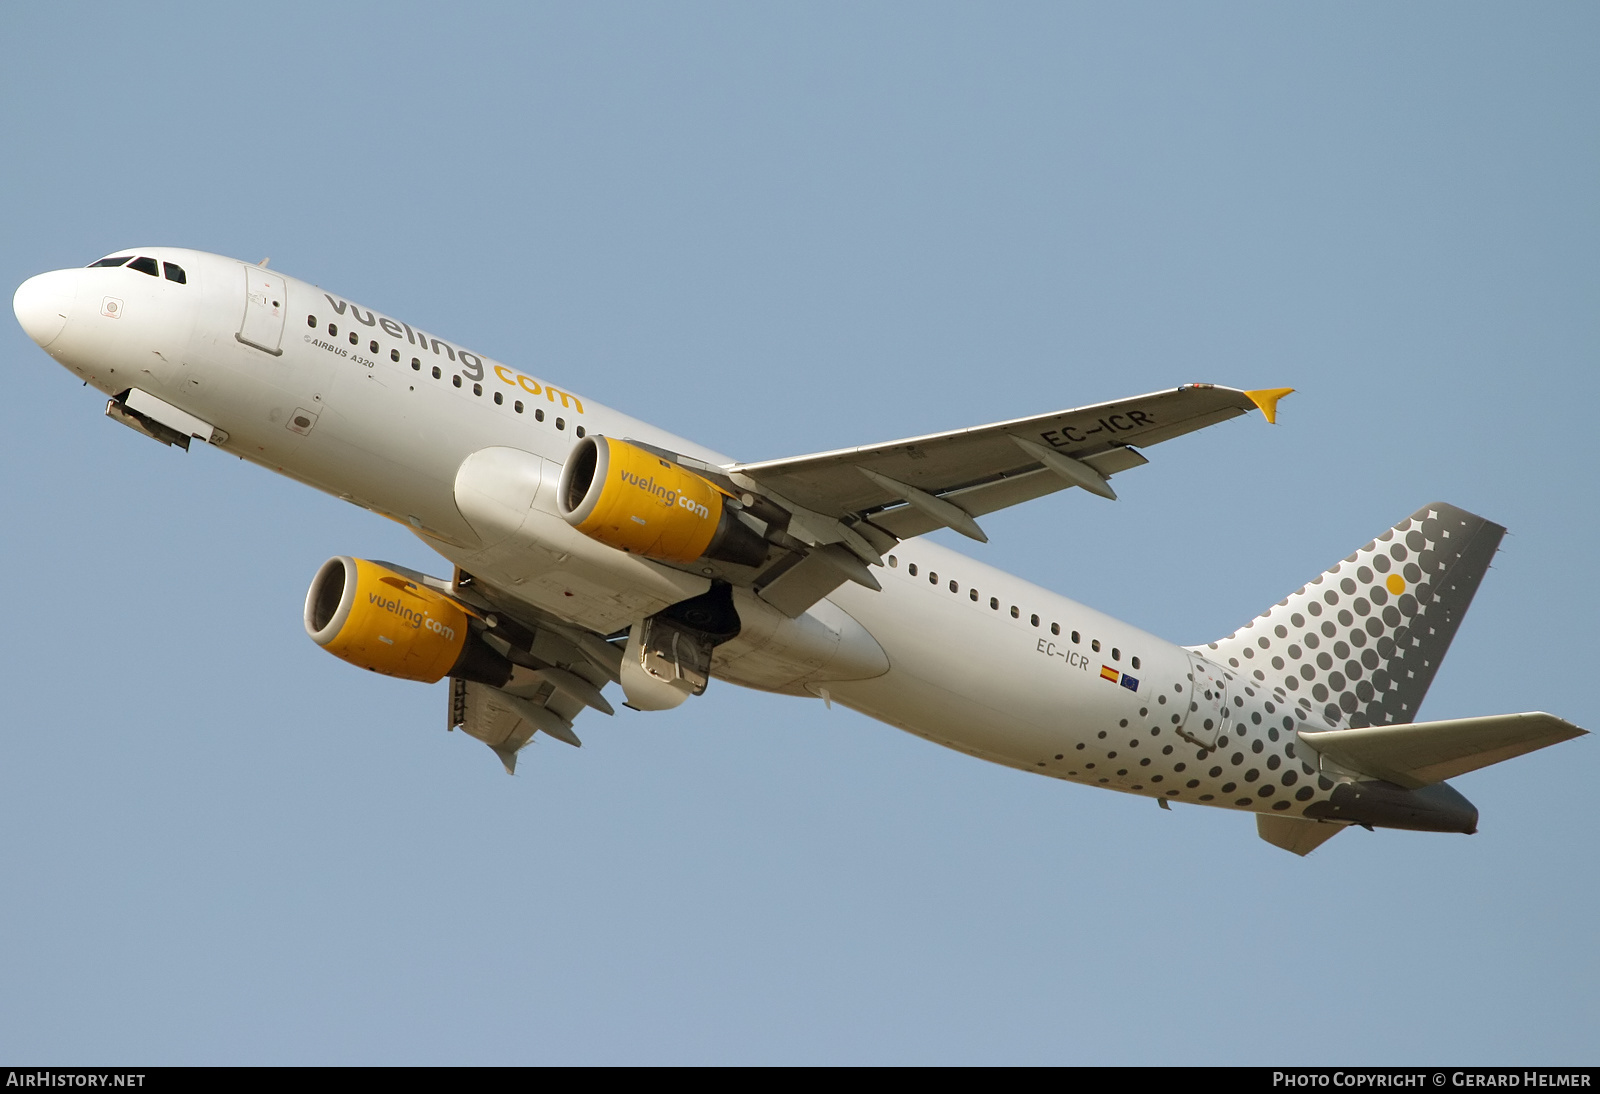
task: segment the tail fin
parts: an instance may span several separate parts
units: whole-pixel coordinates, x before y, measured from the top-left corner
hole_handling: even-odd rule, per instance
[[[1226,638],[1208,645],[1212,660],[1221,660],[1301,706],[1302,716],[1318,715],[1332,728],[1353,728],[1415,722],[1416,713],[1505,532],[1503,527],[1443,502],[1422,508]]]

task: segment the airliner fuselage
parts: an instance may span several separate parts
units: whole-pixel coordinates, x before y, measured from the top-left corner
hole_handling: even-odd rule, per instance
[[[1262,627],[1259,645],[1249,627],[1212,647],[1183,648],[915,535],[894,539],[872,529],[881,553],[863,551],[876,582],[845,581],[799,614],[776,608],[748,585],[730,587],[738,634],[715,645],[711,675],[739,685],[836,702],[953,749],[1038,774],[1170,801],[1200,803],[1325,824],[1349,821],[1471,832],[1477,811],[1440,781],[1408,787],[1310,745],[1304,735],[1414,721],[1393,702],[1395,716],[1373,714],[1402,684],[1385,679],[1412,641],[1417,611],[1441,610],[1426,572],[1409,581],[1383,540],[1329,571],[1327,615]],[[590,538],[562,516],[563,469],[584,437],[621,439],[711,470],[736,467],[731,458],[603,405],[581,386],[502,362],[274,270],[188,249],[144,248],[116,253],[121,263],[41,274],[19,289],[14,307],[26,331],[58,362],[112,399],[111,416],[168,442],[195,438],[409,526],[426,544],[498,598],[505,611],[594,636],[613,636],[727,583],[728,566],[661,561]],[[1451,510],[1412,519],[1431,556],[1448,547]],[[953,493],[930,499],[902,493],[930,513]],[[1320,608],[1320,577],[1297,595]],[[1477,532],[1463,522],[1454,543]]]

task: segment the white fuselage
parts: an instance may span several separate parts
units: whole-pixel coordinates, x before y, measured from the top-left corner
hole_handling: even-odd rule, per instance
[[[519,370],[295,279],[224,257],[170,247],[130,251],[183,267],[185,284],[125,268],[65,270],[39,276],[19,290],[17,310],[29,332],[60,363],[108,395],[139,389],[215,427],[214,445],[405,524],[445,558],[512,597],[604,635],[709,588],[707,579],[590,541],[556,515],[553,485],[574,442],[585,433],[630,438],[717,465],[729,458]],[[921,538],[901,542],[877,575],[881,592],[848,583],[799,619],[792,621],[747,592],[735,595],[744,630],[715,654],[714,675],[745,686],[828,698],[930,740],[997,763],[1126,792],[1261,811],[1310,787],[1321,798],[1333,786],[1297,757],[1285,700],[1243,677],[1210,691],[1205,673],[1222,674],[1196,654]],[[491,528],[464,515],[456,479],[467,457],[490,447],[515,449],[545,460],[543,482],[521,526]],[[1201,719],[1217,721],[1215,748],[1203,751],[1177,732],[1199,733]],[[1230,724],[1249,740],[1229,742]]]

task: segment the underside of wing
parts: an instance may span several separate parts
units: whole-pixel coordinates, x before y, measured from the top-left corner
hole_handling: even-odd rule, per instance
[[[576,747],[582,744],[572,725],[587,707],[608,715],[615,712],[601,689],[616,678],[622,653],[600,636],[570,626],[480,584],[458,570],[450,592],[485,612],[494,625],[484,631],[481,641],[512,664],[510,679],[496,686],[457,677],[451,677],[447,729],[458,729],[484,742],[498,757],[508,773],[514,774],[518,754],[538,732]]]
[[[863,521],[897,539],[921,534],[943,525],[982,539],[970,518],[1075,485],[1114,498],[1106,478],[1148,462],[1138,450],[1275,403],[1287,391],[1252,392],[1195,383],[1172,390],[1071,410],[873,445],[791,458],[736,465],[728,473],[749,480],[771,495],[833,519]]]

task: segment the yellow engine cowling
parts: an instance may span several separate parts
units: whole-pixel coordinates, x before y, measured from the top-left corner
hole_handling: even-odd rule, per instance
[[[318,572],[307,594],[304,623],[310,637],[333,655],[358,666],[392,677],[429,683],[439,681],[463,660],[469,636],[469,615],[455,600],[371,561],[342,556],[329,559]]]
[[[723,493],[704,478],[685,467],[631,443],[592,434],[576,444],[563,470],[556,500],[560,514],[580,532],[610,546],[652,559],[681,563],[710,558],[752,566],[765,562],[767,547],[761,536],[735,516]]]

